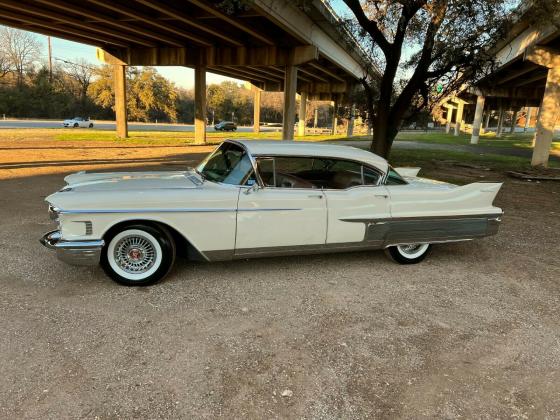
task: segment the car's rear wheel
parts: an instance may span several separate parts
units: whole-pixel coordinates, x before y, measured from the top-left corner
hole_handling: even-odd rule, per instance
[[[401,264],[413,264],[418,263],[425,259],[429,252],[431,248],[431,244],[423,243],[419,243],[415,244],[407,244],[388,247],[386,250],[387,255],[394,261]]]
[[[171,270],[175,257],[175,244],[171,235],[165,228],[138,224],[125,227],[110,233],[106,239],[106,243],[101,256],[101,264],[104,270],[114,281],[127,286],[144,286],[152,284],[164,278]]]
[[[79,127],[79,124],[78,123],[74,123],[73,127],[75,128]]]
[[[93,123],[90,123],[89,126],[89,128],[93,128]]]

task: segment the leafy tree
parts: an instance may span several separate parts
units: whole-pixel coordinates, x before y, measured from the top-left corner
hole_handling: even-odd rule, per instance
[[[152,121],[157,120],[177,122],[177,114],[176,105],[177,95],[174,84],[158,74],[156,70],[150,67],[145,67],[141,69],[134,67],[127,67],[127,107],[129,119],[139,121]],[[114,95],[112,69],[110,66],[101,66],[96,73],[96,79],[89,85],[88,94],[96,104],[104,108],[114,108]]]
[[[426,106],[433,95],[433,86],[439,82],[444,88],[440,95],[446,95],[467,81],[475,79],[485,72],[492,63],[492,58],[485,52],[506,29],[511,16],[509,12],[510,0],[365,0],[343,0],[352,12],[351,27],[360,38],[368,54],[381,70],[381,80],[372,72],[362,80],[367,98],[369,115],[373,115],[374,132],[371,150],[382,156],[388,156],[394,139],[403,120],[412,107],[421,108]]]

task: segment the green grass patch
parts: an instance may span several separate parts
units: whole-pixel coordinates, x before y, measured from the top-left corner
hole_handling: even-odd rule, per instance
[[[418,166],[431,168],[435,167],[437,161],[443,161],[447,160],[467,163],[487,167],[497,171],[523,170],[527,170],[531,169],[530,162],[527,158],[494,154],[479,154],[467,152],[461,152],[441,150],[423,150],[393,149],[389,159],[390,163],[394,166]],[[560,166],[556,161],[551,161],[549,166],[554,167]]]
[[[435,144],[466,145],[470,145],[470,134],[461,134],[457,136],[443,132],[401,132],[397,137],[396,141],[408,141],[423,142]],[[478,145],[482,146],[524,148],[532,148],[533,133],[522,133],[504,134],[499,138],[491,131],[480,136]],[[551,144],[553,149],[560,150],[560,141],[555,141]]]
[[[121,139],[117,137],[113,131],[95,130],[88,130],[86,131],[75,131],[58,133],[54,134],[54,139],[61,141],[77,141],[106,142],[123,144],[166,145],[188,145],[194,143],[194,132],[147,131],[130,131],[128,139]],[[262,132],[257,134],[249,132],[218,132],[208,131],[206,137],[207,143],[212,144],[220,143],[226,139],[232,138],[279,140],[281,140],[281,132]],[[315,141],[338,140],[347,140],[347,136],[339,135],[309,135],[302,137],[296,137],[296,140]]]

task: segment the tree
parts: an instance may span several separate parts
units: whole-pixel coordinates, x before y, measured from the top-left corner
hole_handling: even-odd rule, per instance
[[[475,80],[491,67],[493,58],[486,52],[506,29],[512,14],[508,12],[510,0],[367,0],[362,3],[358,0],[343,0],[354,15],[350,22],[351,29],[360,37],[370,58],[382,68],[380,81],[373,71],[361,80],[367,97],[369,115],[373,115],[374,134],[371,149],[377,154],[387,157],[402,122],[412,107],[419,109],[428,105],[430,97],[434,97],[433,86],[440,82],[444,88],[440,95],[447,95],[469,80]]]
[[[130,65],[127,69],[127,107],[129,118],[136,121],[142,121],[165,120],[173,122],[177,122],[177,111],[176,107],[177,95],[174,84],[158,74],[156,70],[150,67],[137,68]],[[108,66],[102,66],[95,72],[95,79],[88,88],[88,94],[97,105],[106,108],[114,108],[114,94],[112,68]]]
[[[9,69],[15,73],[17,78],[17,83],[20,87],[23,82],[25,71],[31,67],[40,58],[41,45],[35,34],[29,32],[7,27],[0,27],[0,56],[3,56]]]

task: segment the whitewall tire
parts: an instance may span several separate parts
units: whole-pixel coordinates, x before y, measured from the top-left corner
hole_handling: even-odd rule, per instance
[[[431,244],[423,243],[417,244],[406,244],[388,247],[386,250],[387,255],[393,260],[398,263],[403,264],[413,264],[421,262],[428,254],[431,248]]]
[[[175,246],[172,237],[167,230],[160,227],[145,225],[130,225],[110,233],[105,240],[106,244],[101,257],[101,264],[105,271],[112,279],[121,284],[132,286],[136,285],[140,286],[152,284],[162,279],[171,270],[175,257]]]

